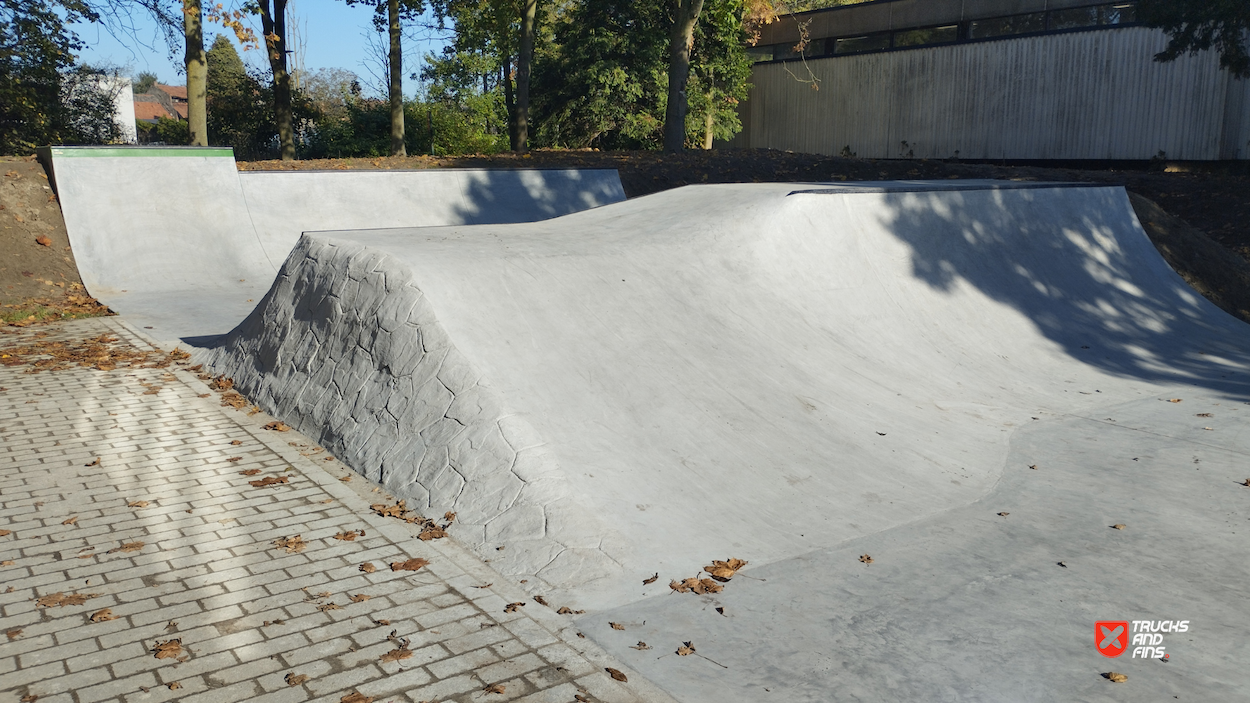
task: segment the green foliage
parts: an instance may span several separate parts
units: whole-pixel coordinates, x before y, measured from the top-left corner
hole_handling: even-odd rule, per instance
[[[506,134],[493,134],[488,130],[482,115],[465,106],[447,102],[412,102],[405,103],[405,148],[409,155],[432,153],[439,155],[477,153],[495,153],[508,147]],[[346,117],[339,119],[322,119],[317,122],[311,133],[304,156],[311,158],[382,157],[390,154],[390,121],[389,102],[384,100],[353,98],[346,103]]]
[[[0,154],[28,153],[39,145],[61,142],[63,135],[72,135],[70,125],[72,114],[61,104],[63,75],[74,64],[74,52],[83,47],[78,38],[65,27],[65,23],[84,20],[94,21],[99,18],[82,0],[0,0]]]
[[[155,74],[148,72],[140,72],[132,84],[133,93],[137,95],[144,94],[156,84],[158,78]]]
[[[671,23],[669,3],[660,0],[578,0],[554,27],[554,46],[537,60],[533,81],[538,143],[552,147],[660,148],[667,97],[668,32]],[[688,87],[687,143],[701,147],[710,114],[715,138],[728,139],[741,129],[735,105],[746,96],[751,65],[745,53],[742,0],[707,0],[695,30]]]
[[[81,65],[61,74],[60,107],[63,123],[59,136],[61,143],[85,145],[117,143],[122,138],[121,127],[116,120],[116,100],[126,81],[115,72]]]
[[[247,72],[233,44],[224,36],[218,35],[206,53],[207,73],[207,124],[210,145],[232,145],[238,158],[258,158],[266,156],[273,150],[277,135],[274,119],[272,89],[268,82]]]
[[[1250,3],[1245,0],[1142,0],[1137,7],[1138,19],[1149,26],[1161,29],[1169,35],[1169,43],[1166,49],[1155,56],[1155,61],[1168,62],[1187,54],[1194,54],[1213,49],[1217,51],[1221,67],[1239,78],[1250,78],[1250,49],[1246,46],[1250,34]]]

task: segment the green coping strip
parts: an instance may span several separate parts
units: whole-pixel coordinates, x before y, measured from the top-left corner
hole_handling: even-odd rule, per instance
[[[157,147],[153,148],[137,147],[128,148],[124,147],[94,147],[80,148],[50,147],[51,156],[64,158],[71,157],[224,157],[233,158],[233,149],[228,147],[220,148],[209,147],[187,148],[179,148]]]

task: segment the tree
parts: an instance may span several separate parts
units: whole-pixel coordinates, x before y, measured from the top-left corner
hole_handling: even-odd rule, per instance
[[[379,28],[386,27],[388,34],[388,54],[387,58],[389,99],[391,127],[390,152],[392,156],[406,156],[404,108],[402,89],[403,70],[402,49],[402,21],[412,19],[424,12],[424,4],[422,0],[346,0],[349,5],[368,5],[376,7],[374,23]]]
[[[693,33],[705,0],[676,0],[676,10],[669,34],[668,92],[664,132],[664,149],[669,152],[676,152],[684,149],[687,105],[686,89],[690,71],[690,54],[693,42]]]
[[[132,84],[133,93],[137,95],[146,93],[149,90],[156,84],[158,78],[155,74],[148,72],[140,72]]]
[[[293,120],[291,78],[287,67],[287,47],[286,12],[288,0],[258,0],[255,5],[256,12],[260,15],[266,51],[271,69],[274,99],[274,114],[279,137],[281,160],[294,160],[296,156]]]
[[[188,124],[191,145],[204,146],[208,145],[206,96],[207,96],[207,66],[203,40],[202,12],[200,0],[182,0],[185,46],[184,60],[186,69],[188,104]]]
[[[1238,78],[1250,78],[1250,51],[1247,46],[1247,38],[1250,34],[1250,3],[1245,0],[1141,0],[1137,6],[1138,19],[1148,26],[1161,29],[1170,36],[1167,48],[1155,56],[1155,61],[1168,62],[1187,54],[1193,55],[1214,48],[1218,53],[1220,66]]]
[[[248,73],[232,42],[224,36],[218,35],[206,55],[207,73],[207,122],[211,145],[231,145],[240,158],[253,158],[265,155],[276,137],[272,112],[272,91],[268,90],[260,79]]]

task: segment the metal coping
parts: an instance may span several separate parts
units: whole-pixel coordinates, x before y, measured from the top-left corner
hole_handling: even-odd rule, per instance
[[[234,157],[233,147],[182,147],[178,146],[152,147],[73,146],[69,147],[53,146],[47,148],[53,157],[201,157]]]
[[[890,185],[882,185],[878,182],[866,182],[861,186],[849,184],[828,187],[790,191],[787,196],[808,194],[819,195],[870,193],[899,193],[961,191],[1049,189],[1066,188],[1093,188],[1110,187],[1105,184],[1062,182],[993,182],[979,181],[962,183],[950,181],[924,181],[920,182],[900,182]]]

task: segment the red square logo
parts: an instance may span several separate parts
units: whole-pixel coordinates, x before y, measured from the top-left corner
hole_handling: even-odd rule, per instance
[[[1129,640],[1129,623],[1125,621],[1097,621],[1095,625],[1095,643],[1099,653],[1106,657],[1112,658],[1120,656],[1127,648]]]

